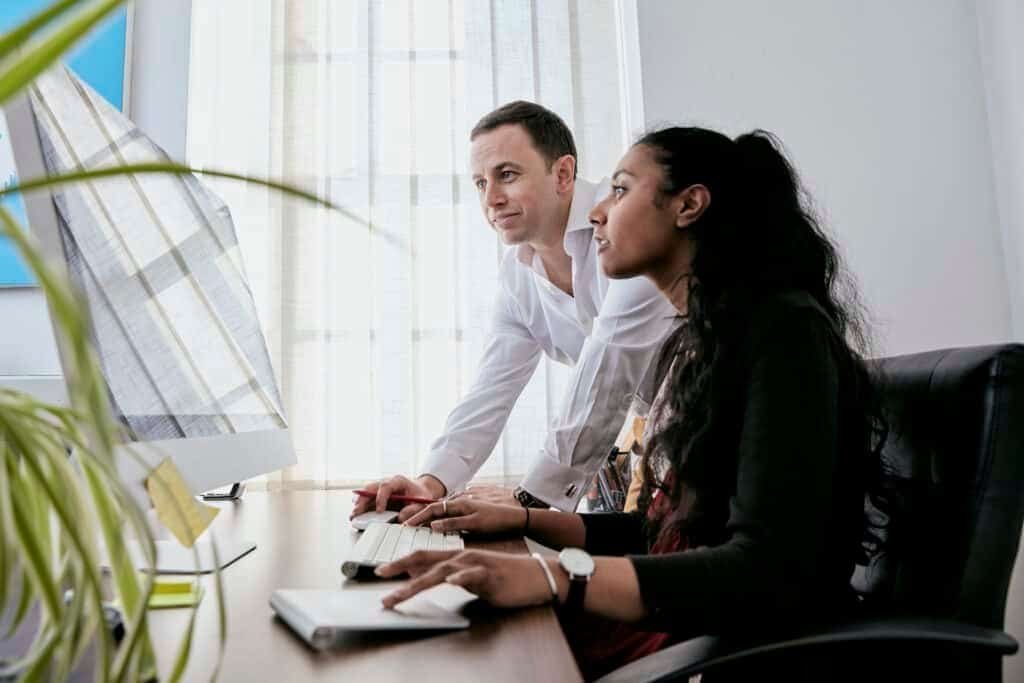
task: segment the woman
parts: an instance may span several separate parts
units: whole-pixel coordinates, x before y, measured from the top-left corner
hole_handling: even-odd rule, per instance
[[[614,172],[611,193],[590,214],[602,266],[611,277],[649,276],[680,313],[680,325],[667,341],[657,364],[662,386],[651,413],[645,447],[640,513],[583,515],[500,506],[462,498],[429,506],[408,522],[438,529],[491,533],[525,530],[530,537],[555,548],[582,548],[594,561],[577,549],[546,558],[478,551],[454,553],[420,552],[379,569],[383,577],[407,572],[414,578],[383,601],[388,607],[442,580],[461,585],[495,605],[512,607],[557,601],[581,669],[589,679],[675,641],[706,633],[757,636],[841,616],[856,603],[848,583],[868,528],[863,495],[878,479],[884,425],[864,362],[865,334],[856,294],[841,276],[837,252],[807,208],[796,175],[771,136],[759,130],[735,139],[701,128],[670,128],[646,135],[631,148]]]

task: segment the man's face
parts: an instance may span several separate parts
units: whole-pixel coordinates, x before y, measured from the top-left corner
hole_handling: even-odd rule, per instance
[[[540,241],[547,231],[560,229],[565,226],[556,226],[560,216],[557,173],[549,172],[548,164],[535,148],[529,135],[520,124],[508,124],[479,135],[472,141],[470,151],[470,165],[473,179],[484,216],[505,243],[509,245]]]

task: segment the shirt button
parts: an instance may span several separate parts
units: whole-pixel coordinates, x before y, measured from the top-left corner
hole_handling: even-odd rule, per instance
[[[567,497],[571,497],[575,495],[577,491],[577,487],[576,484],[570,484],[565,491],[565,494]]]

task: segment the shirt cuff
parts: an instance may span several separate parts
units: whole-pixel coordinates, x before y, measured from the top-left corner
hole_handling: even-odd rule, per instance
[[[585,471],[567,466],[548,457],[544,451],[540,451],[532,463],[520,485],[528,492],[552,507],[569,512],[575,511],[579,500],[585,492],[590,478]]]
[[[446,487],[446,496],[464,489],[474,473],[462,459],[453,453],[442,451],[436,451],[429,454],[420,472],[420,476],[427,474],[436,478]]]

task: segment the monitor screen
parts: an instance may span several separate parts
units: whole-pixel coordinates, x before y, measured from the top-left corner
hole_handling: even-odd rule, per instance
[[[148,441],[244,432],[286,427],[272,367],[245,276],[237,238],[228,208],[193,176],[140,174],[67,185],[53,192],[61,243],[70,276],[88,301],[95,343],[115,412],[134,440]],[[31,90],[30,97],[48,176],[120,164],[166,161],[166,155],[130,121],[66,68],[47,73]]]
[[[58,186],[48,192],[26,196],[28,223],[50,260],[59,262],[82,294],[90,316],[94,343],[114,413],[125,428],[126,440],[152,446],[152,464],[165,455],[171,455],[196,493],[283,467],[295,461],[274,373],[239,249],[238,238],[228,207],[192,175],[139,174],[104,178]],[[8,113],[20,178],[59,174],[118,165],[168,161],[165,153],[130,120],[65,67],[57,67],[40,76]],[[146,474],[137,467],[133,479]]]

